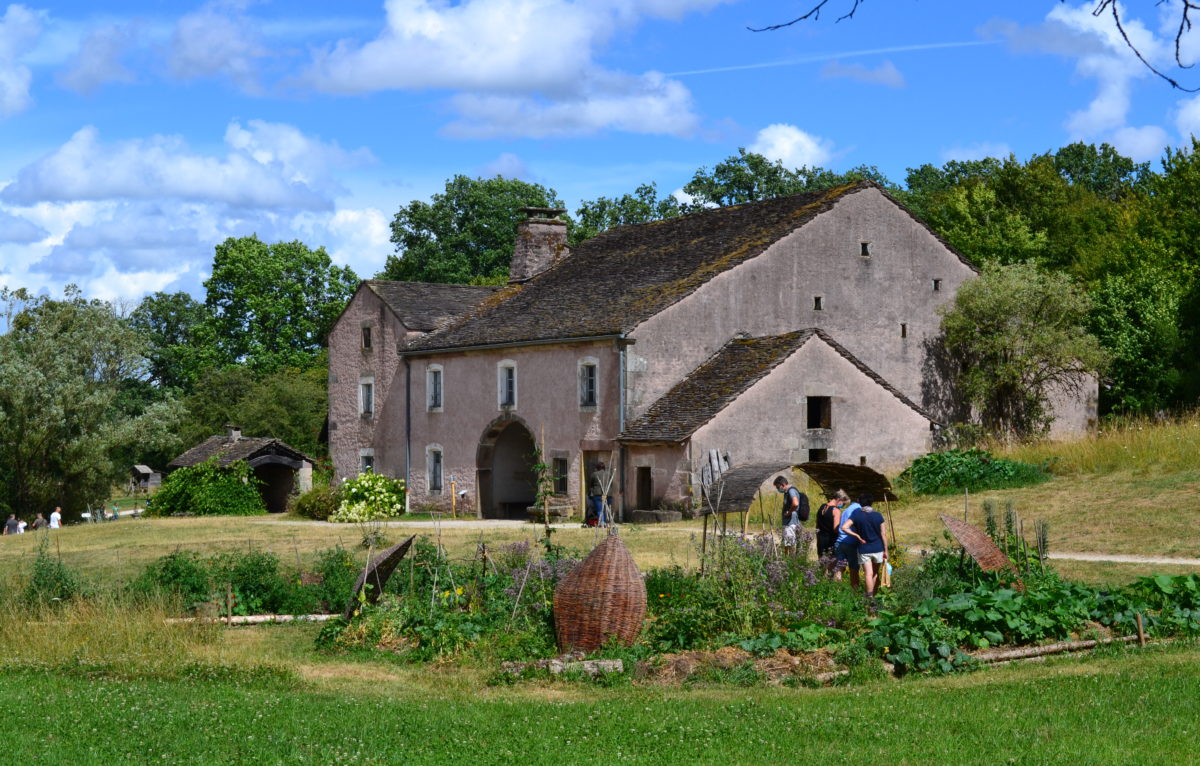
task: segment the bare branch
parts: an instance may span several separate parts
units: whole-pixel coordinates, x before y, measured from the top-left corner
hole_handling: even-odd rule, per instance
[[[790,21],[782,23],[759,28],[747,27],[750,31],[756,32],[771,31],[789,27],[801,21],[811,19],[815,21],[819,20],[821,10],[831,0],[820,0],[802,15],[795,18]],[[852,0],[852,5],[849,11],[843,15],[837,18],[835,23],[843,20],[852,18],[860,5],[866,0]]]
[[[1189,93],[1200,93],[1200,86],[1193,88],[1186,87],[1150,62],[1129,37],[1120,13],[1117,0],[1097,0],[1092,12],[1093,16],[1111,15],[1114,25],[1126,45],[1149,71],[1169,84],[1172,88]],[[1180,3],[1179,22],[1174,39],[1174,59],[1177,67],[1184,70],[1193,68],[1194,62],[1183,62],[1182,44],[1184,36],[1192,32],[1192,12],[1200,12],[1200,0],[1176,0]],[[757,28],[748,26],[749,31],[758,32],[779,30],[806,20],[818,21],[821,12],[832,0],[810,0],[812,4],[805,13],[789,21]],[[837,22],[847,19],[852,19],[864,0],[842,0],[849,6],[849,10],[837,18]],[[1162,5],[1173,0],[1158,0],[1156,5]]]

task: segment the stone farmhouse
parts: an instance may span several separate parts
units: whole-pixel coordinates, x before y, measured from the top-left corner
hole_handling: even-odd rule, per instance
[[[521,517],[537,495],[532,453],[541,444],[561,504],[581,509],[591,473],[601,459],[615,470],[614,507],[623,512],[695,501],[710,454],[726,455],[731,464],[834,461],[889,471],[932,449],[940,424],[964,420],[939,348],[939,310],[976,271],[966,260],[874,183],[860,182],[823,191],[719,209],[669,220],[608,230],[569,252],[560,211],[531,208],[519,226],[509,285],[497,288],[368,280],[363,282],[329,336],[329,444],[338,478],[367,469],[408,479],[411,503],[448,505],[453,491],[461,508],[485,517]],[[1081,432],[1095,415],[1095,383],[1083,393],[1057,397],[1055,433]]]

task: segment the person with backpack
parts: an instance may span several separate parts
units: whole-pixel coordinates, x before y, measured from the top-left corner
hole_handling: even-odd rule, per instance
[[[835,545],[837,537],[837,529],[840,519],[841,510],[839,506],[839,501],[834,493],[829,493],[825,503],[818,509],[816,517],[816,541],[818,558],[825,559],[832,559],[835,555]]]
[[[809,503],[806,494],[793,487],[785,477],[779,475],[773,483],[778,493],[785,495],[782,510],[783,544],[786,552],[790,555],[795,555],[797,547],[798,535],[802,525],[809,517]]]

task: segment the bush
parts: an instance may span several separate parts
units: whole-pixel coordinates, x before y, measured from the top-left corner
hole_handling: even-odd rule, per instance
[[[33,566],[32,575],[24,593],[25,600],[30,603],[45,603],[67,601],[81,592],[81,584],[78,575],[64,564],[61,559],[50,554],[48,534],[43,533],[37,544],[37,553]]]
[[[400,515],[405,512],[405,482],[401,479],[394,479],[368,470],[343,482],[339,489],[340,502],[336,511],[330,516],[330,520],[343,523],[350,522],[363,523]]]
[[[1027,486],[1047,481],[1051,476],[1041,467],[1019,462],[996,458],[984,450],[974,448],[965,450],[950,450],[943,452],[931,453],[916,459],[899,475],[898,480],[909,484],[913,491],[922,494],[948,494],[965,490],[977,491]]]
[[[325,522],[337,510],[340,501],[338,490],[328,486],[316,486],[295,499],[291,505],[291,512],[302,517]]]
[[[361,568],[350,553],[340,546],[318,553],[316,572],[322,576],[321,584],[314,586],[314,595],[322,605],[326,612],[333,613],[341,612],[345,607],[349,599]]]
[[[237,461],[224,468],[218,466],[214,457],[198,465],[176,469],[165,478],[156,494],[146,504],[146,515],[159,517],[180,514],[209,515],[250,515],[266,513],[266,508],[258,489],[259,482],[245,461]]]
[[[242,615],[294,611],[287,608],[294,597],[292,583],[279,572],[279,558],[270,552],[253,551],[225,553],[213,560],[213,578],[222,600],[226,583],[232,586],[234,602],[233,614]]]
[[[166,592],[178,597],[185,609],[193,609],[213,598],[213,588],[211,572],[206,564],[196,553],[188,551],[177,551],[164,556],[149,564],[131,586],[133,593],[140,595],[149,595]]]

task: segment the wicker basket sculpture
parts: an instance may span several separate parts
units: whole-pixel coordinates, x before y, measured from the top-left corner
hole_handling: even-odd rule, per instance
[[[561,651],[576,650],[591,651],[600,647],[612,636],[627,645],[632,644],[639,634],[646,611],[647,601],[646,589],[638,567],[614,530],[572,571],[555,588],[553,608],[558,644]]]

